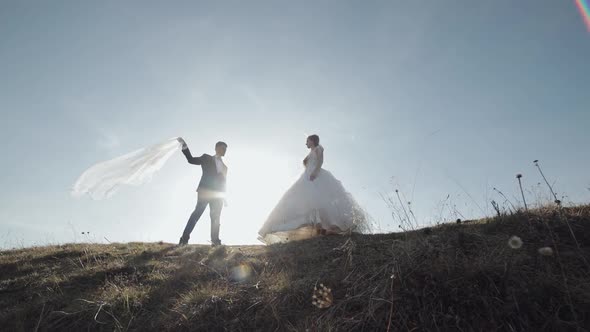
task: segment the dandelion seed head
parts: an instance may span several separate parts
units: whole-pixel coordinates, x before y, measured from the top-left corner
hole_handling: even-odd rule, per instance
[[[523,242],[520,237],[516,236],[513,236],[509,239],[508,244],[512,249],[519,249],[522,247],[523,243]]]
[[[553,249],[550,247],[541,247],[543,248],[539,248],[538,251],[539,254],[545,256],[552,256],[553,254]]]

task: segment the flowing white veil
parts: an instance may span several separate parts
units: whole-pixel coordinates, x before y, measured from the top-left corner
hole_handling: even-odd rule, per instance
[[[175,151],[181,148],[181,144],[177,138],[172,138],[164,142],[137,150],[116,158],[96,164],[85,171],[77,180],[72,189],[71,194],[75,197],[80,197],[87,194],[92,198],[96,200],[107,198],[116,192],[121,185],[139,185],[150,181],[153,175],[162,168],[165,163]]]

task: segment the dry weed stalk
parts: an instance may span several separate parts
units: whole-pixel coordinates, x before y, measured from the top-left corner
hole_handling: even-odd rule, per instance
[[[566,223],[567,226],[569,230],[571,236],[575,243],[578,250],[579,253],[581,249],[578,241],[568,220],[563,211],[562,204],[560,203],[562,203],[557,197],[552,187],[549,183],[544,175],[538,162],[540,161],[534,159],[534,163],[543,178],[555,200],[554,202],[557,204],[559,216],[561,221]],[[585,259],[583,260],[585,261],[587,266],[589,266]]]
[[[559,206],[561,206],[561,202],[557,197],[557,196],[552,187],[549,183],[544,174],[539,164],[539,160],[534,160],[534,163],[545,182],[550,190],[551,193],[554,199],[554,202]]]
[[[525,210],[528,214],[528,208],[524,194],[522,187],[521,178],[522,178],[522,174],[517,174],[516,177],[518,180],[519,186],[523,201],[525,208]]]
[[[510,200],[506,197],[504,193],[495,187],[494,186],[493,190],[503,197],[505,201],[504,202],[504,203],[508,202],[512,208],[513,211],[517,211],[518,210]]]

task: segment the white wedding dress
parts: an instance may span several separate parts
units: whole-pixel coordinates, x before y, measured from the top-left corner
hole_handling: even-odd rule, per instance
[[[341,183],[328,171],[320,168],[315,180],[311,181],[310,177],[323,162],[323,147],[319,145],[311,150],[308,156],[305,171],[300,177],[286,192],[271,213],[259,232],[259,240],[267,244],[304,239],[323,234],[344,234],[352,232],[364,233],[371,232],[367,216],[354,199],[345,189]]]

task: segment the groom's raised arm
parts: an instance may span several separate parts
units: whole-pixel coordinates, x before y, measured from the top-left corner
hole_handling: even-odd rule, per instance
[[[200,165],[202,164],[202,158],[200,157],[193,157],[185,141],[181,138],[178,138],[179,141],[182,145],[182,152],[185,156],[189,164]]]
[[[188,162],[189,163],[195,165],[201,165],[202,163],[202,158],[200,157],[193,157],[187,146],[185,150],[184,148],[182,151],[186,158]]]

